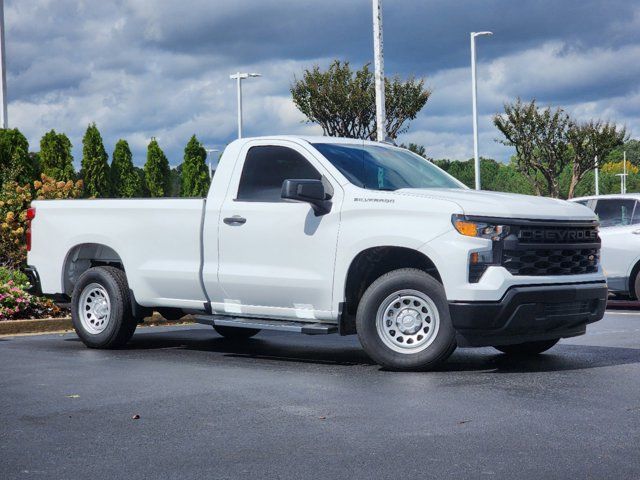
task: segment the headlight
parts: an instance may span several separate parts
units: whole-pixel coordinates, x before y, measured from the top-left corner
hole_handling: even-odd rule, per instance
[[[494,241],[498,241],[505,237],[509,234],[509,227],[504,225],[495,224],[467,219],[464,215],[452,215],[452,222],[455,229],[462,235],[473,237],[490,239]]]

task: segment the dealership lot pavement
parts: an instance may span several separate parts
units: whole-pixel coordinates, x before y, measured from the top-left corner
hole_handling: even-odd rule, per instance
[[[230,343],[205,326],[140,328],[128,349],[119,351],[87,350],[73,334],[0,338],[0,478],[26,478],[248,478],[530,478],[640,478],[640,312],[614,311],[589,329],[589,335],[566,341],[535,360],[509,360],[491,349],[458,350],[441,370],[427,373],[392,373],[373,365],[359,348],[356,337],[312,337],[266,332],[245,343]]]

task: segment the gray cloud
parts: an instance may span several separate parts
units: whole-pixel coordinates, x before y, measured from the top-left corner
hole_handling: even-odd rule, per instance
[[[227,74],[240,69],[259,71],[265,76],[245,82],[246,135],[319,132],[317,127],[306,124],[289,99],[288,88],[294,76],[315,63],[326,65],[334,58],[348,59],[358,66],[371,60],[371,16],[369,0],[231,0],[170,2],[158,0],[79,1],[65,0],[6,0],[5,5],[7,40],[10,123],[26,132],[35,151],[41,135],[51,127],[69,134],[79,161],[81,137],[89,121],[97,121],[109,151],[120,137],[130,140],[137,164],[143,164],[148,138],[156,136],[174,164],[180,163],[185,142],[195,132],[206,145],[222,146],[235,137],[235,89]],[[431,156],[465,158],[471,156],[471,134],[468,31],[493,29],[495,36],[479,40],[480,141],[482,154],[506,160],[511,151],[493,141],[497,134],[490,121],[504,102],[519,96],[566,108],[581,118],[601,117],[619,121],[637,132],[640,125],[640,95],[636,80],[640,74],[640,5],[623,0],[524,0],[457,0],[385,0],[385,50],[387,73],[425,77],[435,93],[402,140],[425,144]]]

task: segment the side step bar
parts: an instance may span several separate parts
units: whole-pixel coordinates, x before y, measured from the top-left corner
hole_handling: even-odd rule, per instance
[[[338,332],[338,325],[332,324],[316,323],[266,319],[256,318],[250,318],[230,317],[214,315],[195,315],[194,320],[198,323],[214,326],[219,326],[256,329],[265,330],[271,330],[295,332],[310,335],[330,334]]]

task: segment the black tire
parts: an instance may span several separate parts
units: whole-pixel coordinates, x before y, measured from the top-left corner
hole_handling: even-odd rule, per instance
[[[251,338],[257,334],[261,331],[260,329],[240,328],[236,327],[220,326],[213,326],[217,333],[226,338],[234,340],[239,340]]]
[[[391,370],[406,371],[428,370],[443,362],[452,354],[456,347],[455,332],[451,322],[448,304],[443,286],[432,277],[421,270],[407,268],[393,271],[382,276],[372,283],[363,295],[358,306],[356,318],[356,328],[359,339],[366,353],[380,365]],[[426,312],[421,314],[419,310],[415,310],[417,331],[409,335],[392,332],[386,335],[378,331],[378,311],[389,313],[394,307],[393,296],[398,292],[398,299],[409,298],[411,291],[420,293],[431,301],[430,307],[437,310],[438,323],[430,325],[437,325],[427,342],[426,337],[420,338],[423,326],[429,332],[429,327],[426,322],[434,321]],[[423,349],[413,353],[409,350],[419,348],[406,346],[407,353],[401,353],[403,346],[397,342],[413,340],[415,336],[417,343],[424,341],[426,346],[418,347]],[[402,322],[399,317],[387,320],[383,313],[380,322],[390,328],[391,322]],[[397,307],[414,312],[413,305]]]
[[[517,356],[530,356],[537,355],[546,351],[556,345],[559,341],[559,339],[554,339],[552,340],[536,341],[510,345],[494,346],[494,348],[508,355]]]
[[[125,273],[121,270],[113,267],[103,266],[89,269],[81,275],[73,291],[71,304],[72,320],[75,331],[82,341],[87,347],[107,349],[121,347],[129,341],[137,327],[137,322],[133,316],[128,285]],[[89,303],[83,301],[83,292],[91,293],[100,290],[100,286],[104,291],[97,296],[106,294],[110,305],[109,312],[103,319],[92,314],[85,319],[88,326],[95,319],[96,330],[92,331],[84,325],[81,317],[83,309],[90,310]],[[79,305],[82,300],[84,305]]]
[[[635,300],[640,300],[640,268],[636,273],[634,280],[634,284],[633,292],[631,292],[634,297]]]

